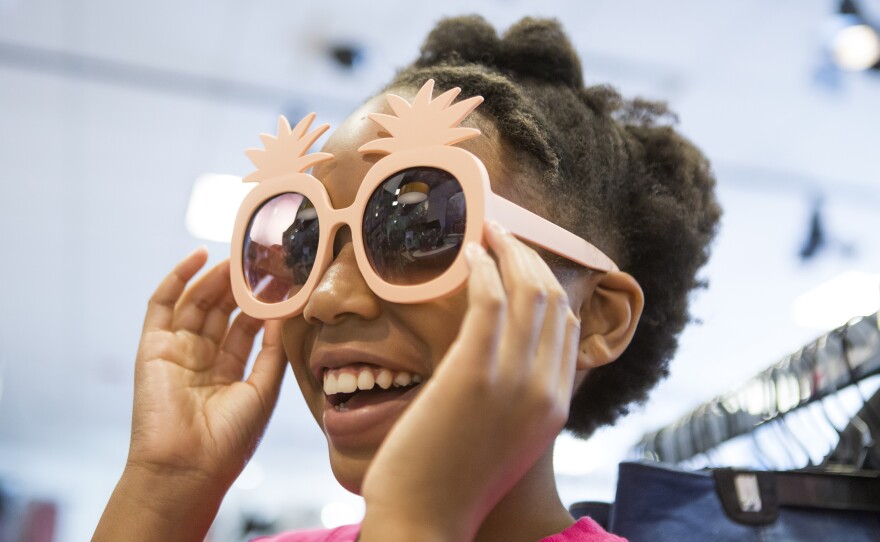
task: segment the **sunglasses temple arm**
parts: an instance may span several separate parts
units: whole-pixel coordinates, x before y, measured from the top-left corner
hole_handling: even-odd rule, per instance
[[[579,264],[598,271],[607,272],[620,270],[616,264],[599,249],[582,238],[534,213],[494,193],[490,193],[491,200],[487,202],[487,218],[494,220],[510,231],[517,237]]]

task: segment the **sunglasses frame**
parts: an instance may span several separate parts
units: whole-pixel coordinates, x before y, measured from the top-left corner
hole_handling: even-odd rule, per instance
[[[311,295],[333,260],[333,242],[338,231],[344,224],[350,227],[357,265],[366,283],[375,294],[388,302],[408,304],[428,302],[454,294],[465,286],[469,272],[463,249],[459,251],[450,267],[433,279],[418,285],[399,285],[388,283],[378,275],[369,262],[363,240],[363,218],[369,199],[377,188],[395,174],[414,167],[430,167],[446,171],[458,180],[465,197],[466,225],[462,247],[469,242],[481,243],[485,248],[484,231],[487,221],[495,221],[519,238],[593,270],[607,272],[619,270],[615,263],[594,245],[565,229],[492,192],[488,172],[480,159],[465,149],[449,145],[431,145],[395,151],[378,160],[366,174],[351,205],[342,209],[334,209],[323,183],[309,173],[299,172],[263,179],[244,199],[237,215],[231,245],[231,280],[234,297],[243,312],[261,320],[289,318],[301,314]],[[298,193],[309,199],[315,208],[319,222],[319,237],[315,262],[304,285],[295,295],[281,302],[267,303],[256,299],[248,285],[244,273],[244,242],[251,221],[259,209],[271,199],[286,193]]]

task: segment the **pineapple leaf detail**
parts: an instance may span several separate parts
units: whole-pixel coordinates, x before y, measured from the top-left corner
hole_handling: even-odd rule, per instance
[[[411,103],[399,96],[390,93],[385,97],[394,115],[375,113],[370,114],[369,118],[378,124],[389,136],[370,141],[359,148],[362,153],[391,153],[419,147],[452,145],[480,135],[479,129],[457,126],[484,100],[480,95],[452,104],[461,91],[457,86],[432,99],[434,80],[428,80],[420,89]]]
[[[258,169],[244,178],[243,182],[259,182],[276,177],[290,174],[303,172],[317,163],[333,158],[331,154],[322,152],[314,153],[308,153],[309,149],[320,136],[329,128],[328,124],[320,125],[310,132],[308,131],[315,117],[314,112],[304,117],[292,130],[286,118],[282,114],[278,121],[278,135],[261,134],[260,138],[263,144],[263,149],[252,148],[245,151],[246,155]]]

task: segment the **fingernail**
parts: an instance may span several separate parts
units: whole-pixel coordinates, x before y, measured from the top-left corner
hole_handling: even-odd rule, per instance
[[[471,241],[466,244],[465,249],[465,256],[468,262],[471,263],[477,258],[484,254],[485,254],[485,249],[478,243]]]
[[[489,227],[495,232],[502,235],[508,233],[508,231],[496,221],[490,221],[489,223]]]

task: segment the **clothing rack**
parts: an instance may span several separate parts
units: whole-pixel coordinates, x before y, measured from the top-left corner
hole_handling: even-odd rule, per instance
[[[670,425],[644,435],[633,451],[634,456],[673,463],[682,462],[704,453],[729,440],[751,432],[761,425],[781,417],[794,410],[832,395],[849,386],[880,372],[880,324],[877,313],[869,316],[859,317],[824,335],[766,369],[737,389],[708,401]]]

